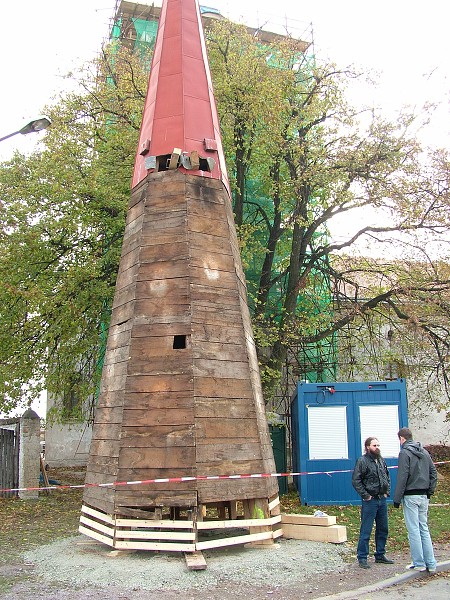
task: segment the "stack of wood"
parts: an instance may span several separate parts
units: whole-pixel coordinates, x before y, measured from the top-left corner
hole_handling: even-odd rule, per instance
[[[336,517],[327,515],[319,516],[296,514],[282,514],[281,524],[283,532],[283,537],[290,539],[299,539],[324,542],[341,543],[347,541],[347,534],[346,527],[341,525],[336,525]]]

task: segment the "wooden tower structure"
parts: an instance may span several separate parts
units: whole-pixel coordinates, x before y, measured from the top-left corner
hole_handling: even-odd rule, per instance
[[[276,477],[244,477],[250,474],[270,474],[276,471],[266,418],[242,270],[216,110],[197,0],[164,0],[143,116],[103,371],[99,403],[96,412],[79,531],[118,549],[192,551],[243,543],[269,543],[282,532]]]

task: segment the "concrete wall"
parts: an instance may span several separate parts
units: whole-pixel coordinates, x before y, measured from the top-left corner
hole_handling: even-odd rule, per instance
[[[86,423],[71,423],[62,425],[58,424],[47,425],[45,437],[45,463],[52,467],[83,466],[87,464],[90,444],[92,436],[92,426]]]

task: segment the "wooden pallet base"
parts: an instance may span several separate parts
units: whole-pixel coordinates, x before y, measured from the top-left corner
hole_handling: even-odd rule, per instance
[[[242,544],[252,544],[271,543],[283,534],[280,525],[279,502],[278,498],[269,504],[270,516],[266,518],[252,518],[206,519],[203,515],[200,521],[193,518],[165,519],[124,518],[120,516],[110,515],[89,506],[83,505],[80,519],[79,532],[102,543],[119,550],[169,551],[191,553],[204,550]],[[188,514],[195,512],[190,510]]]

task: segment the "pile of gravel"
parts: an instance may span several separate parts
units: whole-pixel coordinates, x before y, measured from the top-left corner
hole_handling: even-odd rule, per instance
[[[119,552],[81,536],[62,540],[26,553],[25,560],[33,565],[39,575],[46,581],[76,586],[118,586],[134,590],[203,590],[244,581],[251,586],[271,585],[275,587],[286,585],[287,579],[291,585],[301,581],[311,575],[338,570],[345,565],[345,546],[300,540],[279,540],[272,546],[255,548],[238,546],[203,552],[208,568],[202,571],[189,571],[181,553],[134,552]]]

